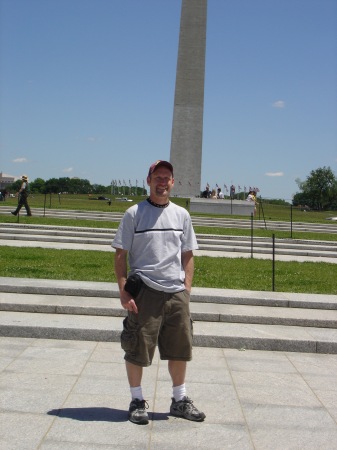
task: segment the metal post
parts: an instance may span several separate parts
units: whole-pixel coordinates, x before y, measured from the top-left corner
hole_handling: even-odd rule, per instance
[[[253,213],[251,213],[251,258],[253,258]]]
[[[261,206],[262,213],[265,227],[266,230],[267,228],[266,222],[265,218],[263,206],[262,198],[260,195],[260,199],[259,206]]]
[[[258,205],[259,217],[259,221],[261,217],[261,204],[259,201]],[[260,196],[260,200],[261,202],[261,198]]]
[[[290,217],[291,227],[291,234],[290,236],[292,239],[293,235],[293,205],[291,205]]]
[[[273,241],[272,248],[272,290],[274,293],[275,289],[275,234],[273,234],[272,237],[272,243]]]
[[[45,191],[44,204],[44,217],[45,217],[46,203],[46,193]]]

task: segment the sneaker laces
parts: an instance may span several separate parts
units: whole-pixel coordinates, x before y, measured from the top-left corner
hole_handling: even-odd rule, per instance
[[[134,405],[134,409],[142,409],[144,410],[149,408],[149,406],[146,400],[141,400],[137,398],[133,400],[132,401],[131,403],[133,407]]]
[[[186,405],[186,407],[193,410],[193,409],[196,410],[196,407],[194,405],[192,400],[188,397],[184,397],[182,400]]]
[[[199,410],[194,406],[193,402],[190,398],[186,396],[182,400],[178,402],[179,403],[181,402],[182,405],[184,410],[191,414],[197,415],[200,414]]]

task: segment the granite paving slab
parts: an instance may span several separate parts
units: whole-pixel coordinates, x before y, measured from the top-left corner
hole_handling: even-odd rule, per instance
[[[137,426],[127,421],[127,412],[130,396],[120,344],[116,342],[101,342],[0,337],[0,353],[8,354],[13,346],[12,362],[0,371],[0,390],[5,393],[0,408],[0,428],[1,450],[57,450],[61,448],[66,450],[155,449],[252,449],[256,450],[313,449],[334,449],[337,441],[337,418],[336,412],[337,380],[336,375],[337,355],[226,349],[205,347],[194,347],[193,359],[188,365],[186,381],[187,391],[197,406],[205,412],[206,418],[202,424],[172,417],[169,413],[170,399],[172,389],[166,361],[160,361],[157,351],[151,367],[144,369],[144,389],[149,406],[150,423],[144,426]]]

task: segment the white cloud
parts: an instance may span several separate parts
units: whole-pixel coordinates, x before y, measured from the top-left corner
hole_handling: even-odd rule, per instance
[[[98,136],[87,136],[86,138],[85,136],[85,141],[92,144],[99,143],[102,141],[102,138]]]
[[[280,109],[285,108],[285,102],[282,100],[277,100],[279,101],[275,101],[272,105],[275,109],[276,108]]]
[[[71,167],[63,169],[64,174],[65,173],[69,173],[73,171],[73,169],[74,168]]]
[[[18,157],[20,158],[14,158],[16,159],[12,160],[12,162],[17,163],[24,163],[28,162],[27,158],[23,157]]]
[[[284,176],[284,173],[282,172],[269,172],[265,173],[266,176],[273,177],[280,177]]]

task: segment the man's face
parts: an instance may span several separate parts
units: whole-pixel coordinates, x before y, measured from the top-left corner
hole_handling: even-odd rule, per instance
[[[171,172],[168,168],[164,167],[158,167],[152,174],[151,176],[147,178],[147,183],[150,188],[150,195],[159,198],[167,198],[174,184],[174,179]]]

